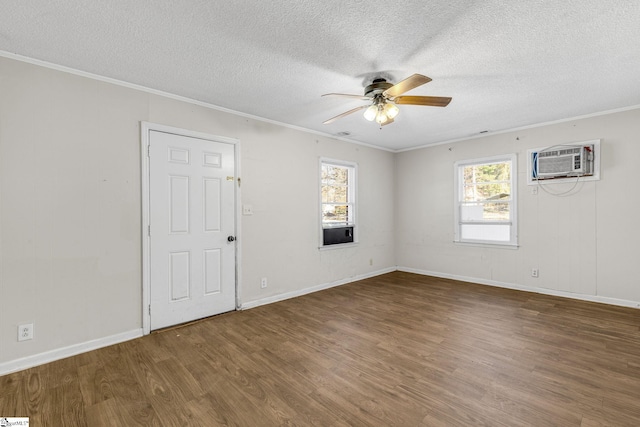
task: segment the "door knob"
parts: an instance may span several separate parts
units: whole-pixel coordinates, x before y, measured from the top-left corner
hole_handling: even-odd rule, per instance
[[[228,236],[227,240],[229,241],[227,242],[231,242],[235,241],[235,237],[233,236]]]

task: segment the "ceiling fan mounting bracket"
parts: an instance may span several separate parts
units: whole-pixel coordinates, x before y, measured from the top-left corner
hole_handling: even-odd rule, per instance
[[[369,97],[373,97],[376,95],[380,94],[394,85],[382,78],[378,78],[373,80],[373,82],[365,88],[364,95]]]

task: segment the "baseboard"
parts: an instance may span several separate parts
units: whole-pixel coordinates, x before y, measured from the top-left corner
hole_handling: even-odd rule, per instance
[[[298,290],[265,298],[244,303],[241,304],[240,309],[242,310],[254,308],[259,306],[273,303],[293,298],[307,294],[342,285],[392,272],[397,270],[396,266],[380,270],[374,272],[355,276],[328,283],[318,285]]]
[[[599,296],[573,293],[557,290],[534,287],[438,272],[399,266],[384,269],[369,273],[314,286],[241,304],[240,310],[248,309],[296,297],[392,272],[399,271],[460,281],[536,293],[620,306],[635,308],[640,308],[640,302]],[[144,336],[141,328],[114,335],[30,356],[7,362],[0,363],[0,376],[69,357],[101,348],[138,338]]]
[[[30,356],[7,362],[0,363],[0,375],[3,375],[14,372],[62,359],[90,351],[127,341],[143,336],[143,329],[136,329],[130,331],[65,347]]]
[[[478,284],[536,293],[587,301],[634,308],[640,308],[640,302],[593,295],[573,293],[569,292],[551,289],[526,286],[515,284],[451,274],[423,270],[399,266],[397,270],[399,271],[449,279]]]

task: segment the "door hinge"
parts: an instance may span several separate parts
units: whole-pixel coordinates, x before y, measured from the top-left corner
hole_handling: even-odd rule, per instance
[[[149,237],[151,233],[150,232],[150,225],[148,225],[148,235]]]
[[[147,147],[147,157],[150,157],[150,143]]]
[[[151,306],[149,303],[148,308],[148,313],[150,317],[151,314]]]

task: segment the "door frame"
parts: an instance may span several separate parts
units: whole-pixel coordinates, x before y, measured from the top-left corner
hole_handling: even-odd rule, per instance
[[[141,196],[142,206],[141,231],[142,253],[142,318],[143,334],[147,335],[151,332],[150,297],[151,290],[150,275],[150,237],[149,233],[150,223],[150,160],[149,155],[150,131],[157,131],[216,142],[233,144],[235,165],[234,163],[235,176],[234,195],[235,249],[235,305],[237,311],[241,306],[240,294],[241,272],[240,266],[241,242],[241,225],[240,221],[241,203],[240,157],[240,139],[219,136],[145,121],[140,121],[141,139]]]

